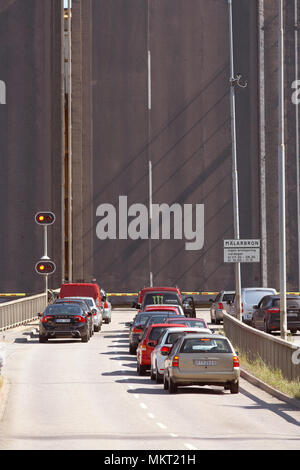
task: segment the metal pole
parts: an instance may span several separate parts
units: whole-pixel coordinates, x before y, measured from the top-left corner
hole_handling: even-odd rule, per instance
[[[278,180],[279,202],[279,257],[280,279],[280,316],[281,338],[286,340],[287,334],[287,323],[286,300],[286,239],[285,226],[286,222],[285,209],[285,139],[284,116],[284,30],[283,7],[283,0],[278,0],[279,12],[279,29],[278,33],[279,55],[279,120],[278,151]]]
[[[231,84],[230,91],[231,119],[232,149],[232,171],[233,189],[234,233],[234,239],[240,239],[239,228],[239,209],[238,186],[237,158],[236,143],[236,127],[235,104],[235,90],[234,65],[233,42],[232,6],[232,0],[228,0],[229,12],[229,25],[230,47],[230,72],[231,76],[230,80]],[[235,263],[235,282],[236,304],[236,317],[241,321],[241,278],[240,263]]]
[[[152,103],[151,86],[151,61],[150,38],[150,4],[149,0],[147,2],[147,53],[148,75],[148,149],[149,171],[149,213],[150,225],[152,222],[152,191],[153,187],[152,180],[152,169],[151,146],[151,109]],[[153,287],[152,257],[152,241],[150,235],[149,240],[149,279],[150,287]]]
[[[73,253],[72,246],[72,178],[72,34],[71,30],[72,26],[71,17],[72,13],[71,6],[71,0],[68,0],[68,278],[69,282],[72,282],[72,274],[73,268],[72,257]]]
[[[260,110],[259,114],[260,118],[259,123],[260,121],[260,215],[261,237],[261,280],[262,286],[268,286],[267,252],[267,228],[266,205],[266,155],[265,132],[265,77],[264,68],[265,64],[264,57],[265,52],[264,51],[265,47],[264,38],[264,0],[259,0],[259,9],[258,13],[259,17],[259,90]]]
[[[300,293],[300,173],[299,175],[300,168],[300,164],[299,160],[300,156],[299,147],[299,104],[297,99],[295,105],[295,111],[296,133],[296,160],[297,194],[297,212],[298,234],[298,290]],[[294,23],[295,31],[294,33],[295,37],[295,82],[298,83],[298,76],[299,72],[298,63],[298,4],[297,6],[298,0],[295,0],[294,3],[295,25]]]
[[[64,2],[61,2],[61,100],[62,108],[61,112],[62,120],[62,127],[61,131],[63,146],[62,144],[61,167],[61,254],[61,280],[64,284],[66,267],[65,262],[65,197],[65,193],[66,189],[65,184],[65,137],[66,139],[65,131],[66,127],[65,110],[65,58],[66,54],[65,49],[65,29],[64,6]]]

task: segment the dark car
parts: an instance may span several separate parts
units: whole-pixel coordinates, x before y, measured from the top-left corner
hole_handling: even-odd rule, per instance
[[[94,332],[93,321],[93,314],[92,310],[89,305],[88,302],[82,299],[63,299],[65,298],[56,300],[54,304],[61,304],[72,303],[80,305],[83,309],[89,320],[90,336],[90,337],[93,336]]]
[[[280,296],[276,295],[269,295],[262,298],[258,305],[254,305],[254,310],[252,318],[252,326],[257,329],[270,333],[273,331],[280,330]],[[300,300],[299,296],[286,296],[287,308],[287,327],[293,335],[300,329]]]
[[[158,309],[157,311],[139,312],[136,316],[133,322],[130,327],[129,338],[129,350],[130,354],[135,354],[142,334],[145,326],[149,318],[156,316],[162,318],[162,315],[165,319],[170,316],[174,317],[174,312],[167,313]]]
[[[48,339],[59,338],[80,338],[84,342],[88,342],[90,338],[90,324],[92,320],[92,314],[87,314],[81,305],[69,302],[70,303],[57,303],[47,306],[43,314],[40,315],[39,336],[39,342],[43,343],[48,341]]]

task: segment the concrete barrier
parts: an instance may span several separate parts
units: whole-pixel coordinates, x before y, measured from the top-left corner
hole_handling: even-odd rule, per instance
[[[10,302],[7,302],[0,304],[0,331],[1,331],[21,325],[33,320],[36,319],[39,312],[43,312],[47,305],[47,297],[45,293],[37,295],[31,296],[26,298]]]
[[[300,380],[300,365],[294,359],[297,350],[299,350],[299,346],[272,335],[255,329],[241,322],[228,314],[224,313],[224,330],[226,335],[238,350],[245,354],[249,361],[254,361],[259,358],[273,370],[281,370],[283,377],[288,380]]]

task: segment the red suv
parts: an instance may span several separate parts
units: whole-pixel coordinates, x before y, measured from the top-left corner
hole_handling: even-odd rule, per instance
[[[175,327],[186,327],[186,324],[172,324],[163,323],[159,324],[154,324],[149,327],[145,332],[138,346],[137,351],[137,371],[139,375],[145,375],[147,369],[151,369],[151,353],[155,347],[158,339],[162,331],[168,328]]]

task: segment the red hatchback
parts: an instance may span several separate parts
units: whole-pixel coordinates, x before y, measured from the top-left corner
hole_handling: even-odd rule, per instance
[[[162,331],[168,328],[175,327],[186,327],[187,325],[183,323],[181,324],[163,323],[151,325],[145,332],[138,346],[137,351],[137,371],[139,375],[145,375],[146,371],[151,368],[151,353],[155,347],[158,339]]]

